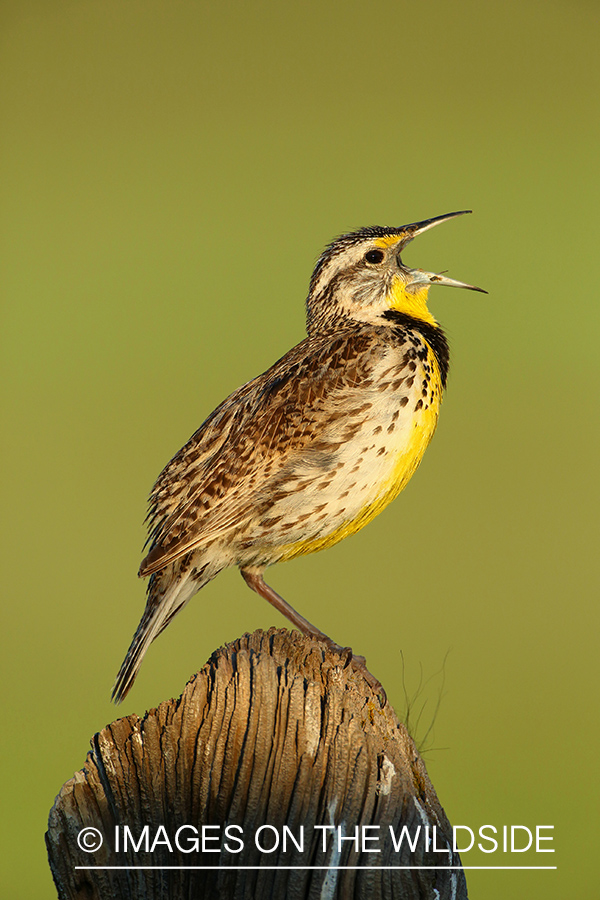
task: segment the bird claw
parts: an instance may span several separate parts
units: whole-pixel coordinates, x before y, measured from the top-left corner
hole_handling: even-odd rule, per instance
[[[329,650],[338,654],[343,657],[346,665],[352,664],[356,671],[360,672],[365,680],[374,692],[378,695],[381,708],[385,707],[387,700],[387,696],[384,688],[377,678],[368,670],[365,656],[354,654],[351,647],[342,647],[330,639],[325,642]]]
[[[363,676],[365,680],[370,686],[374,693],[378,695],[381,708],[385,707],[387,700],[387,696],[384,688],[380,681],[368,670],[365,657],[361,656],[353,655],[352,660],[356,668]]]

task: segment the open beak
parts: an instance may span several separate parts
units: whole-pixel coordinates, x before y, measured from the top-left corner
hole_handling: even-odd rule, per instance
[[[410,269],[402,264],[403,271],[409,275],[410,279],[406,287],[437,284],[467,289],[487,293],[484,289],[449,278],[441,274],[428,272],[421,269]],[[402,244],[402,249],[417,236],[441,223],[456,217],[472,212],[470,209],[446,214],[408,225],[403,228],[407,235]]]

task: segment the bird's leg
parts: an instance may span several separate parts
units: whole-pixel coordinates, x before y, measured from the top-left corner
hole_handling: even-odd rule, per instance
[[[312,637],[325,643],[332,648],[339,649],[328,636],[315,627],[302,616],[266,583],[260,573],[242,569],[241,573],[248,586],[274,606],[277,610],[305,635]]]
[[[350,648],[344,648],[337,644],[327,635],[318,629],[302,616],[264,581],[261,573],[247,569],[240,569],[242,576],[249,587],[270,603],[297,628],[304,634],[325,644],[331,651],[348,655],[374,691],[380,694],[383,707],[386,701],[386,695],[382,685],[367,669],[365,657],[354,654]]]

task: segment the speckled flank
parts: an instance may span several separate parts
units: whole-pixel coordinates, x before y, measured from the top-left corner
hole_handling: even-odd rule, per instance
[[[147,647],[201,587],[225,568],[238,565],[249,585],[260,593],[262,574],[267,565],[325,548],[362,528],[399,494],[417,468],[435,430],[448,368],[448,346],[440,327],[427,309],[428,273],[405,268],[399,253],[406,243],[437,219],[398,228],[367,228],[342,237],[327,247],[315,267],[307,301],[307,337],[264,373],[238,389],[214,411],[161,473],[151,494],[149,514],[150,549],[140,568],[140,576],[150,576],[146,609],[115,684],[114,697],[121,700],[133,682]],[[267,598],[293,620],[299,615],[273,592]],[[300,617],[312,633],[327,637]]]

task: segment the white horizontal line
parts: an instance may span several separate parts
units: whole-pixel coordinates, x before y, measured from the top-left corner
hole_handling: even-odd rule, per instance
[[[76,866],[75,870],[216,870],[230,871],[235,870],[314,870],[365,870],[372,871],[377,869],[386,870],[524,870],[556,870],[558,866],[421,866],[354,866],[350,865],[342,866],[288,866],[284,865],[238,866],[150,866],[107,866]]]

